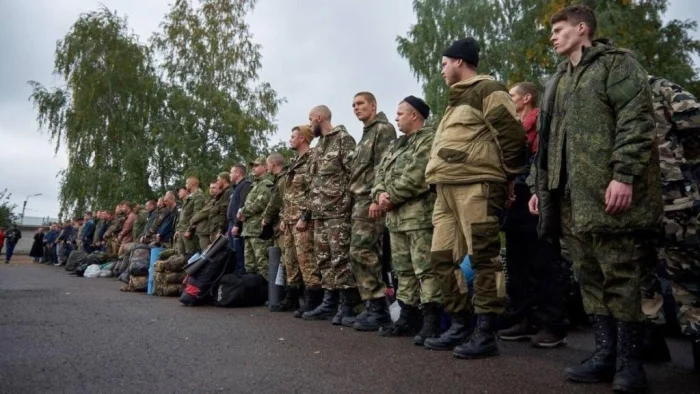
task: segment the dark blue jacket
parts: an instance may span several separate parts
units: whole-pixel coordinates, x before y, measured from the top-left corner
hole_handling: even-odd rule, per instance
[[[174,208],[168,212],[163,219],[157,231],[161,243],[169,243],[173,237],[173,233],[177,211],[178,209]]]
[[[83,230],[81,236],[81,241],[84,243],[92,244],[93,239],[96,228],[94,221],[91,219],[86,222],[83,228]]]
[[[251,182],[246,178],[234,186],[232,186],[233,190],[227,211],[227,218],[229,226],[237,225],[241,228],[242,223],[237,223],[236,216],[238,211],[240,207],[244,205],[248,194],[252,186]]]

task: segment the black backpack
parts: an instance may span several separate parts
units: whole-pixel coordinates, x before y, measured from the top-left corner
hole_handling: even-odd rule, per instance
[[[267,301],[268,291],[268,283],[261,275],[255,274],[246,274],[230,273],[221,277],[215,290],[215,305],[221,307],[250,307],[263,305]]]

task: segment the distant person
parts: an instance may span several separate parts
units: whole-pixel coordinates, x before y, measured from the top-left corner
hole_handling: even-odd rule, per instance
[[[12,228],[7,232],[5,237],[6,239],[6,264],[9,264],[14,253],[15,246],[22,236],[20,231],[16,225],[12,225]]]
[[[38,263],[42,258],[44,254],[43,251],[44,230],[41,226],[36,231],[34,235],[34,240],[30,252],[30,257],[33,257],[35,263]]]
[[[0,227],[0,255],[2,252],[2,250],[4,246],[5,240],[6,235],[4,227]]]

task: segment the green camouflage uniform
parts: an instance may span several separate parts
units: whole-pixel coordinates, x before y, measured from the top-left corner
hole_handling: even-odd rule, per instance
[[[149,244],[156,241],[155,237],[162,222],[165,218],[168,213],[168,208],[164,206],[159,208],[156,208],[155,213],[154,219],[150,227],[146,231],[145,238],[146,238],[144,243]]]
[[[555,236],[561,230],[579,276],[584,307],[589,314],[610,315],[618,321],[635,322],[643,320],[640,292],[641,266],[654,254],[649,236],[659,228],[662,211],[661,189],[650,89],[645,71],[628,53],[608,45],[607,40],[595,40],[592,46],[584,50],[580,64],[574,69],[568,61],[561,64],[552,80],[546,86],[540,122],[551,122],[551,127],[541,127],[540,144],[536,161],[537,192],[540,204],[539,232],[541,236]],[[611,180],[633,185],[632,203],[627,211],[613,215],[605,213],[605,194]]]
[[[241,211],[244,218],[242,235],[244,239],[244,261],[246,272],[253,274],[260,274],[267,280],[275,278],[268,278],[268,250],[272,245],[271,240],[261,240],[259,237],[262,231],[262,225],[263,213],[271,198],[273,185],[272,181],[265,176],[254,178],[244,206]]]
[[[199,244],[199,249],[202,251],[206,249],[211,243],[209,220],[210,213],[216,201],[216,196],[211,196],[207,202],[203,206],[200,210],[195,212],[190,221],[189,231],[191,234],[192,239],[197,239]]]
[[[352,199],[351,193],[348,187],[353,152],[357,143],[342,125],[334,127],[326,136],[321,136],[314,150],[314,159],[310,167],[311,183],[309,198],[309,206],[314,224],[314,251],[318,268],[322,278],[322,288],[329,290],[357,288],[356,282],[351,270],[348,254],[350,242]]]
[[[321,289],[320,274],[315,263],[313,244],[313,228],[308,222],[310,213],[308,208],[310,181],[309,170],[313,156],[313,150],[309,148],[307,152],[297,157],[288,170],[286,177],[284,190],[282,219],[285,223],[284,240],[284,261],[287,282],[288,286],[299,286],[303,283],[308,289]],[[301,217],[307,221],[307,229],[303,231],[298,231],[295,226]]]
[[[213,242],[220,233],[225,235],[228,223],[227,214],[228,205],[230,201],[232,193],[232,188],[227,186],[215,199],[210,211],[208,221],[209,225],[209,229],[208,233],[210,234],[211,242]]]
[[[690,336],[700,337],[700,253],[700,242],[698,238],[698,208],[700,204],[700,195],[698,191],[697,175],[700,168],[698,155],[700,143],[700,104],[694,96],[677,85],[662,78],[649,76],[656,117],[656,133],[659,143],[659,153],[664,203],[664,238],[658,249],[658,259],[672,282],[673,293],[678,306],[679,320],[683,333]],[[655,324],[665,324],[662,306],[661,286],[656,273],[656,260],[651,260],[642,282],[642,307],[645,314]]]
[[[141,208],[136,215],[136,220],[134,221],[133,232],[133,238],[135,243],[140,243],[140,239],[143,234],[148,221],[149,212],[145,208]]]
[[[378,168],[372,194],[373,201],[378,202],[379,195],[386,192],[394,207],[386,216],[386,224],[390,232],[392,265],[398,280],[397,298],[407,305],[416,306],[420,303],[441,303],[440,287],[435,274],[430,265],[430,253],[433,233],[432,216],[436,197],[425,180],[425,169],[428,161],[435,131],[428,127],[424,127],[410,135],[402,136],[391,145]]]
[[[381,241],[383,237],[384,225],[383,218],[377,220],[369,218],[369,210],[372,200],[370,195],[375,179],[375,170],[384,156],[389,146],[396,138],[396,132],[393,126],[388,121],[384,113],[380,112],[369,124],[364,127],[362,137],[354,151],[349,188],[353,195],[354,201],[352,212],[352,232],[350,246],[351,267],[356,280],[359,292],[363,301],[385,297],[385,284],[382,278],[382,248]]]
[[[98,220],[95,226],[95,230],[92,242],[93,245],[97,245],[101,242],[100,235],[100,231],[99,231],[103,224],[104,224],[105,220]]]
[[[288,170],[285,166],[278,175],[274,175],[273,186],[271,194],[271,198],[265,209],[263,216],[264,220],[268,223],[274,223],[274,229],[273,244],[281,249],[281,255],[284,256],[284,243],[282,237],[282,233],[280,229],[280,216],[283,205],[283,199],[286,175]]]
[[[126,220],[127,215],[123,213],[119,213],[112,222],[105,233],[104,237],[106,248],[106,252],[108,256],[113,257],[118,256],[119,246],[117,239],[118,234],[120,233]]]
[[[179,234],[177,241],[177,247],[180,255],[192,255],[199,248],[197,240],[193,237],[189,239],[185,238],[184,235],[188,230],[191,220],[195,213],[200,211],[204,205],[204,193],[199,189],[198,189],[186,197],[181,208],[176,229]]]

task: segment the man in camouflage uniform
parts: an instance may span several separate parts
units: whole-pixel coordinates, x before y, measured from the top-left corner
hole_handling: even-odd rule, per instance
[[[230,176],[228,172],[221,172],[217,178],[218,189],[220,190],[212,207],[209,216],[209,231],[212,243],[221,234],[225,234],[226,232],[228,222],[227,217],[227,210],[230,200],[232,192],[232,188],[230,186]]]
[[[644,317],[642,313],[640,282],[643,264],[655,255],[651,237],[660,227],[663,208],[651,93],[646,73],[633,57],[603,39],[593,40],[597,24],[594,12],[584,5],[570,6],[552,16],[552,40],[556,52],[568,58],[547,83],[541,109],[538,154],[536,160],[536,192],[529,204],[529,211],[540,214],[539,236],[555,236],[561,232],[572,256],[580,282],[585,311],[592,315],[596,346],[595,352],[581,364],[566,368],[566,378],[578,382],[612,382],[613,391],[640,392],[646,389],[647,381],[641,353],[644,336]]]
[[[204,195],[200,188],[200,184],[198,178],[194,177],[189,177],[186,181],[185,190],[180,197],[183,202],[180,213],[177,225],[177,230],[175,237],[177,241],[178,252],[188,258],[195,253],[198,248],[198,243],[191,237],[186,239],[184,236],[190,226],[190,222],[195,213],[200,211],[204,205],[205,201]]]
[[[117,238],[122,229],[127,218],[128,213],[124,212],[123,208],[126,201],[124,201],[116,206],[115,211],[116,215],[110,226],[107,230],[104,236],[104,241],[107,248],[106,252],[109,257],[118,257],[119,246],[119,242]]]
[[[136,219],[134,223],[133,230],[134,242],[139,242],[140,238],[141,237],[145,227],[148,220],[148,215],[149,213],[145,206],[141,206],[137,204],[135,211],[136,215]]]
[[[283,197],[282,228],[284,235],[285,252],[283,261],[285,265],[287,286],[298,293],[304,285],[304,306],[295,312],[294,317],[301,318],[304,313],[314,309],[320,304],[323,293],[321,285],[320,275],[315,263],[313,247],[313,229],[310,224],[311,216],[309,209],[309,191],[311,180],[309,174],[309,169],[313,155],[313,151],[309,145],[313,138],[313,132],[308,125],[301,125],[292,129],[290,140],[290,147],[296,152],[296,156],[287,173]],[[297,297],[293,294],[289,297]]]
[[[197,239],[200,251],[204,251],[211,243],[211,239],[209,219],[211,211],[217,200],[217,196],[221,193],[218,182],[216,180],[210,184],[209,194],[210,192],[210,197],[200,210],[194,213],[189,223],[189,229],[185,234],[185,238],[190,239]]]
[[[284,166],[284,157],[278,153],[273,153],[267,157],[266,164],[268,173],[274,177],[271,198],[265,209],[262,222],[264,235],[269,226],[273,226],[273,231],[272,242],[274,246],[280,248],[281,254],[281,263],[285,264],[285,248],[283,234],[284,224],[281,222],[280,217],[283,206],[283,196],[285,192],[286,178],[288,168]],[[285,290],[285,297],[280,304],[270,306],[270,311],[275,312],[291,311],[299,308],[299,300],[300,284],[287,281]]]
[[[309,173],[312,180],[309,196],[309,206],[314,224],[314,252],[322,279],[324,294],[322,303],[316,308],[303,314],[305,320],[325,320],[333,315],[332,324],[340,325],[347,309],[339,307],[336,314],[340,290],[348,294],[357,287],[350,265],[349,252],[351,226],[350,219],[352,207],[352,196],[348,186],[351,172],[352,155],[356,146],[355,140],[342,125],[334,127],[331,124],[331,111],[325,106],[317,106],[310,111],[309,118],[315,136],[321,137],[314,149],[314,159],[311,164]]]
[[[268,250],[272,245],[271,240],[263,240],[259,238],[262,231],[262,227],[263,213],[271,198],[273,185],[272,181],[267,178],[266,157],[260,156],[250,163],[252,170],[254,179],[244,205],[239,211],[237,218],[243,222],[244,252],[245,268],[247,273],[261,275],[267,280],[274,280],[274,278],[268,278]]]
[[[377,203],[372,201],[370,194],[375,178],[375,170],[384,156],[388,147],[396,138],[396,132],[383,112],[377,113],[377,104],[375,96],[368,92],[359,92],[353,99],[353,109],[356,116],[364,125],[363,133],[354,153],[349,187],[354,199],[351,219],[352,223],[350,250],[351,264],[361,298],[365,303],[365,311],[355,318],[354,309],[357,297],[354,288],[341,292],[341,308],[344,314],[343,325],[351,326],[360,331],[376,331],[381,327],[391,325],[391,320],[386,299],[386,287],[382,277],[382,249],[381,240],[384,234],[384,221],[383,214]]]
[[[698,209],[700,205],[700,195],[697,190],[700,171],[700,104],[694,96],[678,85],[659,77],[649,76],[656,117],[656,133],[658,140],[664,203],[664,223],[665,235],[658,250],[658,259],[671,281],[674,297],[678,306],[678,316],[682,332],[693,340],[696,368],[700,368],[700,270],[700,242],[698,238]],[[661,286],[656,273],[656,265],[653,260],[642,281],[642,307],[645,314],[653,323],[660,325],[665,323],[662,306]],[[651,328],[648,334],[647,354],[657,360],[664,361],[671,358],[661,331],[657,328]]]
[[[155,236],[162,222],[165,217],[166,211],[165,202],[163,196],[157,200],[156,208],[153,214],[153,219],[149,226],[147,226],[145,230],[145,234],[142,236],[141,243],[149,244],[155,241]]]
[[[140,219],[137,215],[137,221],[143,220],[143,216],[145,216],[145,221],[139,233],[134,235],[138,236],[135,241],[141,243],[147,232],[150,228],[155,220],[157,203],[155,200],[148,200],[145,205],[145,212],[142,212],[140,216],[143,215]]]
[[[439,336],[441,303],[441,293],[434,270],[430,267],[430,253],[433,232],[432,217],[435,197],[425,179],[425,169],[427,165],[434,136],[434,130],[424,125],[425,120],[429,115],[430,109],[424,101],[414,96],[408,96],[399,104],[396,120],[399,129],[404,135],[392,143],[378,168],[374,185],[371,193],[372,199],[386,214],[386,223],[390,233],[392,264],[398,281],[397,298],[401,308],[400,317],[391,327],[379,329],[381,336],[399,336],[412,334],[421,328],[414,340],[415,344],[422,345],[426,338],[434,338]],[[423,327],[420,327],[419,304],[423,313]]]

